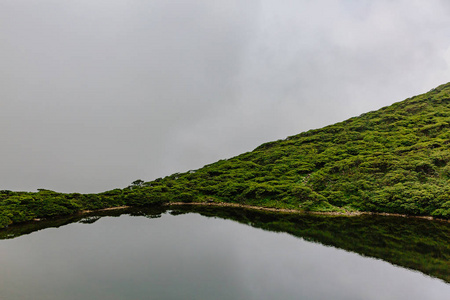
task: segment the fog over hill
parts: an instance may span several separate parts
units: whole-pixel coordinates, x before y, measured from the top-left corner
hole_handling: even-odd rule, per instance
[[[0,100],[0,128],[2,136],[0,163],[0,189],[35,191],[38,187],[64,192],[99,192],[125,186],[137,178],[150,180],[177,172],[192,169],[251,150],[261,144],[341,121],[427,91],[450,79],[450,5],[448,1],[347,1],[341,0],[319,1],[227,1],[213,2],[204,0],[182,1],[107,0],[89,1],[22,0],[0,2],[0,54],[2,58]]]
[[[0,190],[0,228],[16,223],[51,217],[75,214],[83,211],[117,207],[142,207],[154,205],[177,205],[191,203],[202,205],[234,206],[294,212],[308,211],[334,214],[381,213],[422,216],[450,219],[450,131],[450,82],[439,86],[426,93],[412,97],[389,106],[318,129],[307,131],[284,139],[262,144],[253,151],[244,153],[229,159],[223,159],[198,169],[159,178],[152,181],[135,180],[127,187],[96,194],[60,193],[43,188],[36,192],[16,192],[9,190]]]

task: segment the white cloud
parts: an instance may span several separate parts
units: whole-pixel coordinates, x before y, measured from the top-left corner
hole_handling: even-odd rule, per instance
[[[0,1],[0,54],[3,58],[0,73],[3,87],[0,91],[0,129],[4,140],[0,162],[0,189],[17,189],[32,190],[43,187],[63,191],[98,191],[125,186],[137,178],[148,180],[175,172],[198,168],[207,163],[251,150],[262,143],[342,120],[428,90],[449,80],[450,7],[447,1],[243,1],[214,2],[203,0],[186,2],[148,1],[25,1]]]

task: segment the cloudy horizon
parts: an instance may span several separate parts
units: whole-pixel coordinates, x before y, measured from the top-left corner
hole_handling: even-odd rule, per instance
[[[83,0],[55,1],[7,0],[0,2],[0,55],[1,59],[0,124],[2,136],[0,166],[0,189],[31,191],[42,188],[63,192],[96,192],[125,187],[137,179],[150,180],[193,169],[252,150],[261,144],[341,121],[427,91],[450,80],[450,3],[443,0],[419,1],[348,1],[340,0],[318,1],[205,1]]]

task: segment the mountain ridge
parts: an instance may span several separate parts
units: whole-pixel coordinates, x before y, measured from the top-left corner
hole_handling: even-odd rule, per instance
[[[450,108],[450,83],[446,83],[427,92],[341,122],[297,134],[282,140],[265,143],[248,152],[183,173],[177,173],[148,182],[137,180],[128,187],[97,194],[65,194],[44,190],[35,193],[0,191],[0,225],[25,221],[37,218],[74,213],[84,209],[96,209],[123,205],[140,206],[173,202],[226,202],[257,206],[312,211],[361,211],[438,217],[446,219],[450,217]]]

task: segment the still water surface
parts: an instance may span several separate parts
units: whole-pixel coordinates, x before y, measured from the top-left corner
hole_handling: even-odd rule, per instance
[[[450,285],[443,280],[427,276],[420,272],[395,266],[387,262],[313,242],[282,232],[270,232],[230,220],[208,217],[195,213],[174,214],[167,211],[158,215],[134,216],[124,214],[116,217],[88,218],[82,223],[73,223],[57,228],[49,228],[11,239],[0,240],[0,300],[17,299],[239,299],[393,299],[450,299]]]

